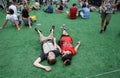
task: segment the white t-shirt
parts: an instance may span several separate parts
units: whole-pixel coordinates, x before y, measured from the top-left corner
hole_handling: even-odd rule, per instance
[[[15,24],[15,20],[18,20],[17,15],[13,14],[14,15],[7,14],[6,16],[6,20],[8,20],[14,24]]]
[[[46,54],[52,50],[56,50],[55,49],[54,45],[50,42],[47,42],[43,44],[43,50],[45,54]]]
[[[9,5],[9,9],[11,9],[15,12],[13,13],[17,15],[17,9],[15,5],[11,5],[10,7]]]
[[[111,2],[110,0],[103,0],[104,2],[104,4],[102,8],[102,11],[106,13],[112,13],[113,12]]]

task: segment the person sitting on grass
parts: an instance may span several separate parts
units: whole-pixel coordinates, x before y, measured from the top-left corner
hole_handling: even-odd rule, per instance
[[[62,29],[63,31],[58,43],[61,48],[62,59],[64,64],[67,66],[71,64],[72,56],[75,55],[80,45],[80,41],[79,40],[77,44],[74,48],[72,44],[74,43],[73,42],[72,38],[67,32],[65,28],[65,26],[63,26]]]
[[[14,14],[14,10],[10,9],[9,10],[9,14],[6,15],[6,19],[3,24],[0,28],[1,29],[3,29],[6,25],[8,22],[9,20],[13,25],[14,23],[17,28],[17,30],[20,30],[20,26],[18,26],[22,23],[19,21],[18,22],[18,18],[16,14]]]
[[[63,11],[63,3],[61,2],[57,5],[56,10],[57,13],[62,13]]]
[[[23,23],[27,26],[29,26],[29,28],[32,28],[32,24],[33,22],[29,15],[29,13],[27,9],[23,9],[22,12],[22,25]]]
[[[70,19],[71,18],[72,19],[76,19],[77,18],[77,14],[78,8],[77,9],[75,2],[70,9],[70,12],[66,11],[66,12]]]
[[[84,4],[83,3],[82,8],[78,13],[78,15],[82,17],[84,19],[85,19],[89,18],[90,14],[90,9],[85,5],[87,4]]]
[[[33,4],[31,7],[31,9],[34,10],[39,10],[40,9],[40,5],[38,1],[39,0],[35,0],[34,6]]]
[[[51,32],[49,36],[46,36],[48,37],[43,36],[42,32],[36,28],[35,29],[37,33],[38,33],[40,37],[40,41],[42,46],[42,52],[40,56],[35,60],[34,64],[35,66],[43,69],[47,71],[50,71],[52,68],[49,66],[42,65],[41,63],[43,60],[47,60],[49,64],[53,65],[54,64],[56,63],[56,57],[60,54],[61,50],[60,48],[56,43],[56,38],[54,38],[53,34],[54,36],[54,28],[56,27],[52,26]]]
[[[49,13],[53,13],[53,7],[51,1],[46,9],[43,9],[44,12]]]

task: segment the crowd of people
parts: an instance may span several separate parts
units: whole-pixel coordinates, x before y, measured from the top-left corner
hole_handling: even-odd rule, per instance
[[[101,28],[99,33],[101,34],[101,33],[105,32],[107,28],[113,13],[113,8],[114,8],[118,5],[120,5],[120,0],[117,0],[117,2],[113,4],[111,0],[102,0],[101,4],[99,9],[93,6],[91,6],[87,0],[78,0],[78,4],[74,2],[70,8],[68,6],[69,0],[60,0],[59,2],[56,0],[50,1],[52,0],[35,0],[33,5],[30,6],[30,1],[28,0],[18,0],[18,3],[16,0],[12,0],[14,1],[8,3],[8,6],[6,10],[6,18],[4,22],[0,28],[1,29],[3,29],[9,21],[14,25],[16,26],[17,30],[21,30],[22,26],[24,25],[30,27],[28,28],[32,28],[33,22],[34,22],[30,16],[29,11],[32,10],[40,10],[42,9],[40,8],[46,6],[48,7],[41,10],[48,13],[54,13],[54,10],[55,10],[56,13],[62,13],[64,12],[64,8],[67,8],[66,15],[68,15],[68,18],[71,19],[77,19],[77,17],[81,17],[82,19],[86,19],[90,18],[90,12],[95,11],[100,11],[101,15]],[[43,60],[47,60],[49,64],[55,64],[57,60],[56,59],[57,56],[60,55],[61,55],[63,62],[66,66],[70,65],[71,64],[72,56],[76,54],[77,51],[80,46],[80,42],[79,40],[77,44],[74,48],[73,43],[72,37],[67,33],[65,26],[62,27],[62,31],[63,31],[61,36],[59,40],[59,42],[57,45],[56,39],[54,36],[54,32],[55,26],[52,26],[51,30],[50,31],[50,35],[48,36],[47,37],[42,34],[42,31],[36,28],[35,27],[35,31],[39,34],[40,37],[40,41],[42,46],[42,50],[41,55],[37,58],[33,64],[37,67],[43,68],[44,70],[49,71],[52,69],[50,66],[46,66],[41,64],[41,63]],[[54,5],[56,5],[56,8],[54,9],[53,4]],[[75,6],[78,5],[79,7]],[[105,22],[105,26],[104,24]]]
[[[42,11],[46,12],[47,13],[54,13],[54,9],[56,13],[62,13],[64,12],[64,8],[67,8],[66,13],[68,16],[68,18],[72,19],[76,19],[77,17],[81,17],[82,19],[86,19],[90,18],[90,12],[95,11],[99,11],[101,14],[102,21],[101,22],[101,28],[100,33],[103,33],[107,28],[107,24],[108,26],[111,17],[114,12],[115,14],[115,7],[119,5],[120,5],[120,0],[117,0],[115,4],[115,0],[111,1],[113,0],[102,0],[101,3],[100,8],[97,8],[89,4],[90,2],[87,0],[78,0],[78,3],[73,3],[73,5],[69,8],[68,9],[68,5],[70,1],[68,0],[59,0],[61,1],[53,0],[34,0],[34,2],[30,7],[30,0],[15,0],[11,1],[7,0],[6,19],[3,24],[0,28],[1,29],[3,29],[6,25],[8,21],[11,21],[17,28],[19,30],[22,28],[23,22],[25,26],[29,26],[29,28],[32,28],[32,23],[34,22],[31,17],[30,19],[29,11],[32,10],[41,10],[41,9],[41,7],[47,6],[47,8],[42,9]],[[104,26],[104,21],[106,18],[106,23]],[[55,9],[53,5],[56,5],[56,7]]]

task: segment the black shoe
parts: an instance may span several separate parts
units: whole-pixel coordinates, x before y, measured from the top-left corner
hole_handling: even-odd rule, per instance
[[[104,28],[104,31],[106,31],[107,27],[106,25]]]
[[[66,30],[66,25],[64,23],[62,26],[62,30]]]
[[[35,31],[38,32],[38,31],[43,32],[41,31],[37,28],[35,28]]]
[[[61,29],[66,30],[66,27],[64,26],[61,27],[63,28]]]
[[[55,28],[54,24],[50,30],[51,33],[52,29],[54,30]]]
[[[100,30],[99,34],[100,33],[101,35],[104,31],[105,30]]]
[[[52,27],[53,31],[55,28],[54,24]]]

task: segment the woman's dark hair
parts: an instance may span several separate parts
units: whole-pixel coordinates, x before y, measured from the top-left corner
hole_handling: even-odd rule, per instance
[[[87,4],[83,3],[82,8],[86,7],[86,5]]]
[[[72,56],[71,54],[66,54],[66,55],[62,57],[62,59],[65,65],[67,66],[71,64]]]
[[[28,10],[27,9],[23,9],[22,12],[22,17],[28,18],[29,16]]]
[[[9,9],[9,14],[14,14],[14,13],[13,9]]]

